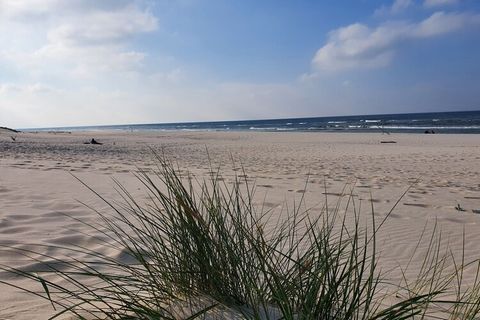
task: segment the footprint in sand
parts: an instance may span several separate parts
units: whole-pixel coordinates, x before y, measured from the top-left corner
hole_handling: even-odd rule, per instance
[[[423,208],[427,208],[431,207],[431,206],[427,204],[417,203],[403,203],[403,205],[410,206],[420,207]]]
[[[344,195],[342,193],[328,192],[322,192],[322,194],[329,196],[340,196]]]
[[[273,208],[279,206],[279,204],[277,203],[265,202],[264,201],[261,205],[268,208]]]
[[[391,218],[406,220],[408,220],[411,218],[403,216],[399,214],[394,213],[390,213],[388,217]],[[380,215],[378,216],[384,216],[382,215],[378,214]]]

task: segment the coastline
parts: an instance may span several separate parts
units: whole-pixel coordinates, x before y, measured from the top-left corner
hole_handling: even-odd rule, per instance
[[[240,120],[193,122],[130,124],[116,125],[104,125],[73,127],[66,127],[31,129],[24,129],[28,131],[58,131],[62,132],[75,131],[163,131],[167,132],[172,131],[198,132],[207,131],[214,131],[227,132],[232,131],[241,132],[331,132],[384,133],[431,133],[454,134],[461,133],[480,134],[480,111],[460,111],[454,112],[411,113],[403,114],[374,114],[368,115],[334,116],[298,118]]]
[[[408,262],[425,225],[431,228],[438,223],[454,252],[458,253],[463,244],[462,234],[465,229],[465,255],[467,259],[478,258],[478,243],[480,239],[480,215],[473,211],[480,208],[480,144],[476,135],[463,134],[445,135],[363,133],[239,132],[94,132],[19,133],[15,142],[6,134],[0,134],[1,157],[0,162],[0,243],[28,248],[31,243],[51,245],[69,243],[90,247],[108,254],[108,248],[97,247],[95,242],[77,231],[84,232],[84,226],[64,216],[69,214],[86,221],[95,221],[95,215],[78,200],[101,210],[107,207],[71,175],[76,176],[107,198],[118,199],[111,178],[115,178],[140,198],[145,198],[141,186],[131,172],[139,169],[147,169],[155,165],[151,149],[161,150],[183,170],[188,169],[200,180],[208,176],[211,169],[221,167],[222,177],[227,183],[244,168],[249,182],[256,184],[256,205],[263,206],[281,215],[284,207],[303,196],[314,214],[327,195],[332,206],[346,184],[351,185],[357,198],[366,208],[373,202],[378,219],[382,219],[403,193],[409,189],[378,234],[384,270],[391,270]],[[0,284],[2,290],[0,318],[27,319],[52,313],[47,303]],[[411,264],[411,275],[415,274],[421,259],[417,257]],[[104,144],[100,145],[84,144],[93,138]],[[25,286],[37,285],[26,281],[20,281]],[[392,140],[395,144],[381,144],[385,140]],[[62,254],[51,247],[50,254]],[[11,262],[7,256],[0,263]],[[466,211],[457,211],[457,204]],[[27,268],[34,268],[30,264],[21,266]],[[420,246],[419,255],[425,248]]]

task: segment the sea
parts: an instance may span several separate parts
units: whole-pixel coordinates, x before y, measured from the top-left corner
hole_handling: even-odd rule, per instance
[[[373,132],[396,133],[400,132],[407,133],[457,133],[480,134],[480,111],[462,111],[457,112],[414,113],[396,114],[386,114],[341,116],[274,119],[229,121],[195,122],[163,123],[116,125],[85,126],[77,127],[62,127],[26,129],[30,131],[100,131],[104,130],[139,131],[238,131],[291,132]]]

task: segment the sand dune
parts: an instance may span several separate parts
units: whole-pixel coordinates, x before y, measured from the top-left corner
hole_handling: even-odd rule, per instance
[[[72,216],[86,222],[95,222],[96,215],[81,202],[105,211],[107,207],[79,182],[74,175],[106,197],[112,199],[118,199],[112,180],[113,176],[141,200],[145,195],[139,183],[131,173],[139,168],[148,170],[156,164],[151,149],[162,150],[182,168],[191,170],[197,178],[206,177],[212,171],[206,149],[214,168],[221,167],[222,178],[230,182],[235,174],[243,175],[242,166],[245,170],[248,181],[255,182],[257,187],[256,204],[277,210],[303,195],[308,205],[320,209],[326,194],[332,207],[346,184],[355,185],[354,193],[366,208],[373,202],[376,215],[381,220],[405,191],[410,188],[381,230],[379,239],[383,270],[392,270],[410,259],[425,226],[429,229],[437,222],[454,252],[462,247],[462,233],[465,229],[465,252],[468,259],[479,258],[480,228],[480,182],[480,141],[477,135],[438,135],[392,134],[387,137],[380,134],[321,133],[179,132],[138,132],[130,133],[108,132],[76,133],[17,133],[14,142],[10,132],[2,129],[0,135],[0,244],[29,249],[41,244],[45,253],[54,256],[65,254],[54,246],[69,244],[92,248],[106,254],[117,254],[101,246],[96,236],[81,223],[67,216]],[[4,285],[0,285],[0,319],[42,319],[53,312],[46,302]],[[0,262],[28,271],[38,269],[38,264],[21,260],[17,256],[0,256]],[[18,285],[41,291],[38,284],[18,279]],[[421,260],[417,258],[410,266],[410,275],[414,275]],[[85,145],[92,137],[104,145]],[[420,257],[427,245],[420,245],[416,256]],[[395,140],[396,144],[382,144],[381,140]],[[7,274],[1,273],[0,277],[9,278]]]

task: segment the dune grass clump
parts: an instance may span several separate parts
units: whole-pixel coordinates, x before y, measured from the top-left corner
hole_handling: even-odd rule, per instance
[[[319,214],[301,209],[301,204],[280,216],[253,206],[254,187],[245,179],[235,178],[233,185],[223,182],[216,173],[200,183],[187,174],[182,176],[171,162],[160,155],[158,169],[152,173],[138,172],[138,177],[148,192],[148,201],[138,201],[121,185],[117,184],[123,201],[115,204],[97,194],[111,209],[110,213],[96,211],[101,220],[99,224],[88,224],[94,233],[102,235],[103,244],[121,255],[105,255],[85,247],[65,246],[71,256],[55,257],[31,251],[15,249],[26,256],[43,262],[44,266],[40,272],[29,272],[9,267],[1,267],[9,272],[38,281],[44,289],[40,292],[30,292],[50,301],[56,312],[52,319],[71,313],[82,319],[190,319],[199,318],[218,319],[227,318],[250,319],[420,319],[440,310],[446,319],[474,319],[479,313],[479,286],[469,291],[458,291],[457,300],[442,300],[442,296],[449,286],[458,282],[463,266],[455,266],[455,272],[446,277],[442,272],[445,261],[433,244],[416,282],[409,286],[391,285],[379,273],[375,234],[379,230],[372,213],[371,224],[363,225],[357,202],[351,192],[341,198],[333,210],[325,205]],[[84,259],[71,258],[79,253]]]

